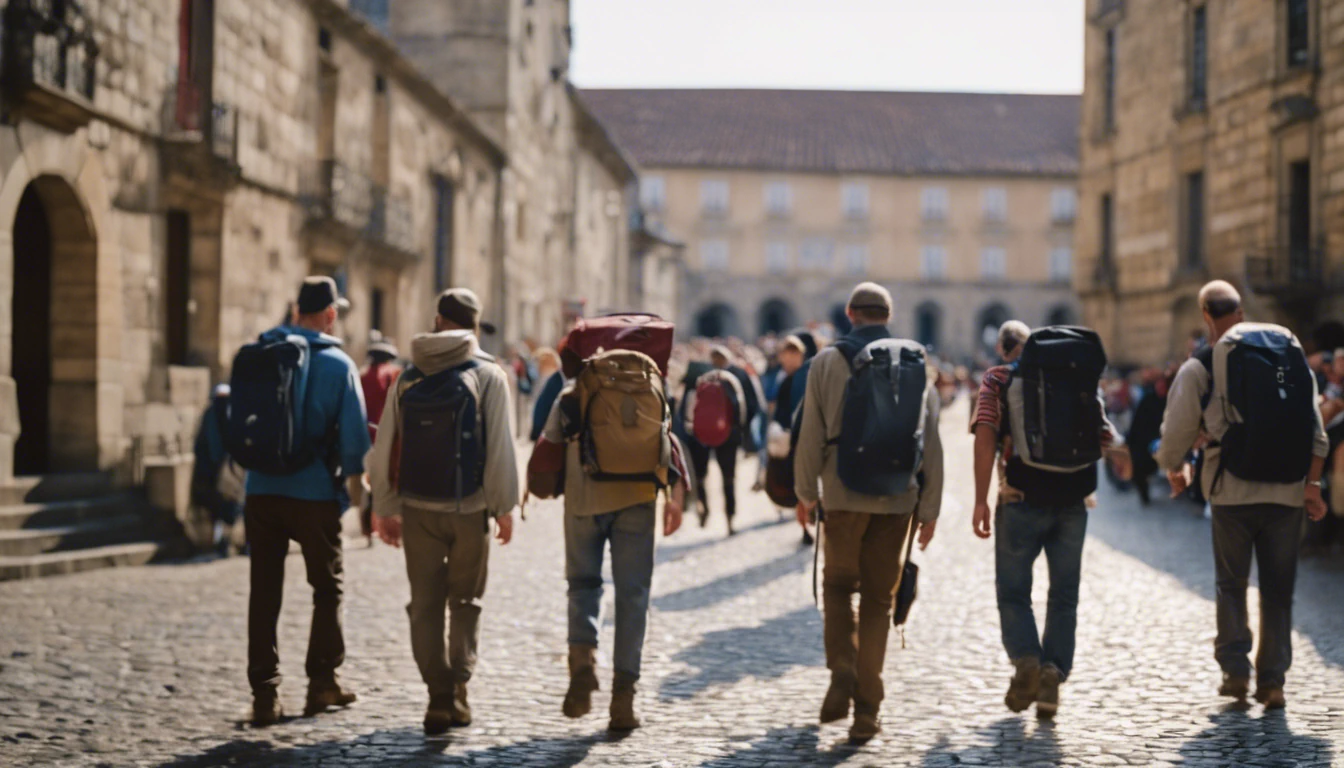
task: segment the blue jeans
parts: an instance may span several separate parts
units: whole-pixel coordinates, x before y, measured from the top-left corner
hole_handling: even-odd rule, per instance
[[[654,503],[650,502],[611,513],[582,517],[570,515],[565,516],[566,574],[568,585],[568,641],[570,645],[597,646],[603,590],[602,566],[606,544],[610,542],[613,580],[616,596],[613,664],[616,672],[633,680],[639,678],[654,564],[656,515]]]
[[[1069,506],[1045,507],[1025,502],[1000,504],[996,513],[996,579],[1003,643],[1010,659],[1037,658],[1044,665],[1052,665],[1060,671],[1062,680],[1068,677],[1073,662],[1083,547],[1086,533],[1087,511],[1083,501]],[[1044,637],[1038,633],[1032,606],[1033,565],[1043,549],[1047,558],[1050,582]]]

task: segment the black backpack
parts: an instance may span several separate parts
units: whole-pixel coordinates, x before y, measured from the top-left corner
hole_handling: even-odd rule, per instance
[[[830,442],[838,447],[837,469],[841,483],[852,492],[872,496],[891,496],[907,492],[922,463],[926,412],[927,369],[925,349],[915,342],[896,339],[878,339],[859,349],[851,342],[843,339],[836,345],[852,371],[846,390],[839,437]]]
[[[480,366],[480,362],[474,359],[464,364],[427,376],[417,368],[407,369],[399,383],[399,422],[398,492],[404,498],[428,502],[460,501],[474,495],[482,486],[485,454],[485,425],[480,415],[477,395],[463,374]]]
[[[1013,440],[1014,457],[1031,467],[1053,472],[1074,472],[1095,464],[1102,456],[1100,435],[1103,418],[1097,395],[1099,382],[1108,362],[1099,335],[1091,329],[1069,326],[1053,326],[1036,330],[1027,339],[1006,393],[1009,426]]]
[[[322,454],[321,446],[308,439],[304,423],[305,406],[312,350],[306,337],[276,329],[261,335],[257,341],[243,346],[234,358],[231,371],[228,414],[222,421],[222,437],[228,454],[243,468],[269,475],[291,475],[307,467]]]
[[[1212,348],[1197,356],[1211,375],[1210,397],[1221,400],[1228,425],[1224,434],[1218,437],[1221,449],[1214,485],[1224,470],[1245,481],[1283,484],[1301,482],[1309,473],[1317,415],[1313,374],[1300,345],[1289,330],[1274,325],[1242,323],[1229,330]]]

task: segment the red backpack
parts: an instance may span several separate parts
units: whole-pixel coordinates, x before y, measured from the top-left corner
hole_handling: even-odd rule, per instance
[[[717,370],[705,373],[697,382],[691,421],[693,437],[704,447],[715,448],[727,443],[740,419],[740,384],[732,374],[726,371]]]

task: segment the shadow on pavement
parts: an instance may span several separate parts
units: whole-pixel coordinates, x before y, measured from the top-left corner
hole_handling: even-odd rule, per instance
[[[759,521],[749,526],[737,530],[736,537],[728,538],[718,536],[711,538],[680,544],[659,546],[656,555],[656,563],[661,564],[682,559],[697,551],[727,542],[739,539],[744,535],[782,525],[789,522],[794,522],[793,517],[779,520],[771,519]],[[697,525],[692,512],[687,511],[683,528]]]
[[[1055,766],[1064,765],[1064,757],[1052,721],[1035,719],[1035,728],[1028,731],[1027,724],[1030,714],[1005,718],[978,732],[982,740],[988,740],[991,744],[970,746],[959,750],[953,748],[946,736],[941,736],[935,746],[925,754],[922,765],[928,768],[965,765]]]
[[[1229,707],[1210,717],[1213,726],[1185,743],[1180,750],[1181,758],[1180,765],[1214,768],[1228,765],[1228,756],[1233,754],[1253,765],[1322,766],[1331,764],[1331,747],[1325,740],[1311,736],[1295,734],[1289,728],[1283,711],[1269,712],[1258,718],[1251,717],[1245,708]]]
[[[1199,507],[1185,501],[1160,498],[1166,487],[1154,482],[1154,504],[1142,507],[1134,495],[1118,492],[1103,482],[1099,491],[1099,505],[1090,514],[1088,534],[1109,546],[1173,576],[1192,592],[1213,602],[1215,596],[1215,581],[1210,526]],[[1295,629],[1312,642],[1319,655],[1329,664],[1344,667],[1344,622],[1340,620],[1338,595],[1344,588],[1344,561],[1337,557],[1301,559],[1295,595],[1294,616]],[[1207,627],[1195,627],[1190,631],[1213,631],[1215,616],[1210,605]]]
[[[787,553],[764,563],[720,577],[704,584],[690,587],[655,598],[652,605],[659,610],[672,612],[700,610],[741,595],[785,576],[799,572],[809,566],[812,560],[811,550],[793,549]]]
[[[616,739],[604,733],[566,739],[538,739],[470,751],[460,755],[443,754],[453,744],[451,735],[442,739],[427,739],[417,728],[371,732],[348,741],[289,747],[262,740],[238,740],[219,745],[199,755],[185,756],[164,764],[158,768],[213,768],[217,766],[244,766],[259,768],[350,762],[368,766],[433,764],[438,765],[544,765],[555,768],[571,768],[584,760],[594,745]]]
[[[820,730],[818,726],[775,728],[743,749],[702,764],[701,768],[732,768],[776,765],[781,761],[789,765],[804,765],[825,768],[840,765],[858,753],[858,749],[844,742],[828,751],[820,749]]]
[[[821,645],[822,630],[820,614],[810,605],[752,627],[739,627],[711,632],[704,635],[698,643],[677,653],[673,660],[692,668],[666,677],[660,685],[659,696],[663,700],[689,699],[713,685],[728,685],[750,677],[760,680],[780,677],[795,667],[823,665],[825,660]]]

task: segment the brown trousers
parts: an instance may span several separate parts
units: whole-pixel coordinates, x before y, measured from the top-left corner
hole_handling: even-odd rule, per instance
[[[874,514],[826,510],[824,526],[825,565],[823,574],[824,640],[828,667],[835,681],[844,685],[854,685],[855,712],[877,715],[884,696],[882,673],[894,606],[894,596],[906,557],[906,543],[911,532],[913,515]],[[859,595],[857,627],[853,602],[855,592]]]
[[[432,697],[451,696],[455,682],[466,682],[471,678],[477,659],[480,612],[487,579],[489,547],[489,527],[485,512],[464,514],[403,509],[403,544],[411,594],[407,609],[410,620],[413,656]],[[448,626],[445,646],[445,622]]]

